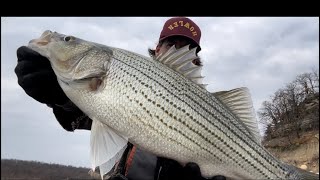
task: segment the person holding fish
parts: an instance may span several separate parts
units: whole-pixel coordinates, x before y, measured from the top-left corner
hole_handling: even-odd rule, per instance
[[[59,85],[55,74],[47,58],[34,51],[27,47],[23,46],[17,49],[17,56],[18,60],[15,72],[18,78],[18,82],[27,94],[37,101],[51,107],[56,118],[62,127],[67,131],[71,132],[75,130],[91,130],[92,120],[75,105],[70,100],[63,91]],[[206,179],[201,176],[200,168],[196,163],[190,162],[183,166],[174,160],[156,156],[148,152],[144,151],[129,143],[121,159],[114,167],[110,175],[110,179],[115,179],[142,180],[146,179],[166,180],[177,179],[200,180]],[[158,43],[155,49],[148,49],[150,56],[154,59],[164,54],[174,45],[177,50],[189,44],[189,49],[196,48],[196,56],[201,49],[200,45],[201,31],[197,24],[190,19],[185,17],[175,17],[167,20],[164,25],[160,35]],[[200,57],[193,61],[193,65],[200,66],[202,65]],[[224,180],[225,176],[217,176],[210,178],[216,180]]]

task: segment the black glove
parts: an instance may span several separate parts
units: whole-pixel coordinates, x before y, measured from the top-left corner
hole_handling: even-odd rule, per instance
[[[156,170],[155,177],[156,180],[173,180],[177,179],[190,180],[206,180],[206,178],[202,177],[201,174],[199,166],[195,163],[189,162],[191,163],[187,163],[184,167],[182,166],[176,161],[169,159],[158,157],[157,165]],[[218,175],[210,178],[208,179],[212,180],[225,180],[227,179],[223,176]]]
[[[42,56],[38,53],[24,46],[18,48],[17,53],[18,63],[15,68],[15,72],[18,78],[18,83],[24,90],[27,94],[39,102],[47,104],[51,106],[57,104],[61,105],[64,104],[69,100],[59,85],[55,74],[54,73],[49,61],[47,58]]]
[[[17,65],[14,70],[17,76],[18,80],[18,84],[23,88],[26,93],[34,99],[49,106],[53,108],[53,111],[58,121],[63,128],[68,131],[72,131],[75,129],[91,129],[92,120],[86,117],[80,109],[75,106],[65,94],[59,85],[56,77],[48,59],[42,56],[38,53],[25,46],[23,46],[17,49],[17,55],[18,61]]]

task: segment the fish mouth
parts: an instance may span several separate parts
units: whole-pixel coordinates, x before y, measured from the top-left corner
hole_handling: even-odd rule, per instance
[[[30,44],[35,44],[41,46],[47,45],[50,41],[52,37],[53,33],[52,31],[48,30],[46,30],[39,38],[30,40],[29,43]]]

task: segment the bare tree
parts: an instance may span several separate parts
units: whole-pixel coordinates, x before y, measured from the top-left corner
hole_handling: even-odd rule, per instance
[[[288,101],[291,108],[290,116],[289,116],[291,127],[292,128],[288,131],[296,132],[295,133],[299,139],[300,135],[301,127],[302,120],[301,119],[301,110],[299,107],[300,104],[303,100],[303,98],[298,87],[298,85],[295,80],[294,82],[287,85],[286,87],[286,91],[288,95]]]
[[[314,82],[314,86],[315,92],[319,92],[319,69],[317,69],[313,68],[312,71],[312,78]]]
[[[264,101],[262,104],[262,108],[259,109],[258,114],[260,123],[265,130],[265,139],[271,138],[277,136],[288,137],[290,142],[290,136],[295,135],[299,138],[303,129],[304,131],[303,127],[307,127],[302,124],[311,123],[309,127],[313,126],[318,129],[319,123],[313,120],[309,121],[304,118],[307,114],[305,107],[307,103],[313,103],[315,99],[319,99],[319,74],[319,70],[313,69],[312,73],[304,73],[297,76],[295,80],[285,86],[286,87],[275,92],[270,101]],[[311,119],[315,119],[315,117],[319,117],[318,112],[313,112],[317,108],[313,108]],[[317,101],[319,104],[319,100]]]
[[[302,94],[306,95],[307,97],[310,93],[313,94],[315,93],[316,80],[317,76],[316,78],[313,73],[304,73],[300,75],[299,75],[296,80],[296,81],[298,84],[299,85],[303,88],[304,92]]]

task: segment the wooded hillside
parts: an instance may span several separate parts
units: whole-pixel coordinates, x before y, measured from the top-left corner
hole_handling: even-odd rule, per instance
[[[260,118],[260,122],[265,128],[265,135],[262,143],[270,152],[278,158],[287,163],[316,173],[319,172],[319,71],[314,70],[311,72],[298,75],[295,80],[285,86],[274,93],[270,100],[264,102],[258,114]]]
[[[314,130],[319,130],[319,73],[313,69],[313,72],[307,73],[302,74],[297,76],[295,80],[289,83],[284,87],[275,92],[271,97],[269,101],[264,101],[261,108],[258,113],[260,120],[260,124],[264,125],[265,129],[265,134],[264,139],[269,140],[278,137],[288,137],[288,141],[293,136],[300,138],[301,133]]]

